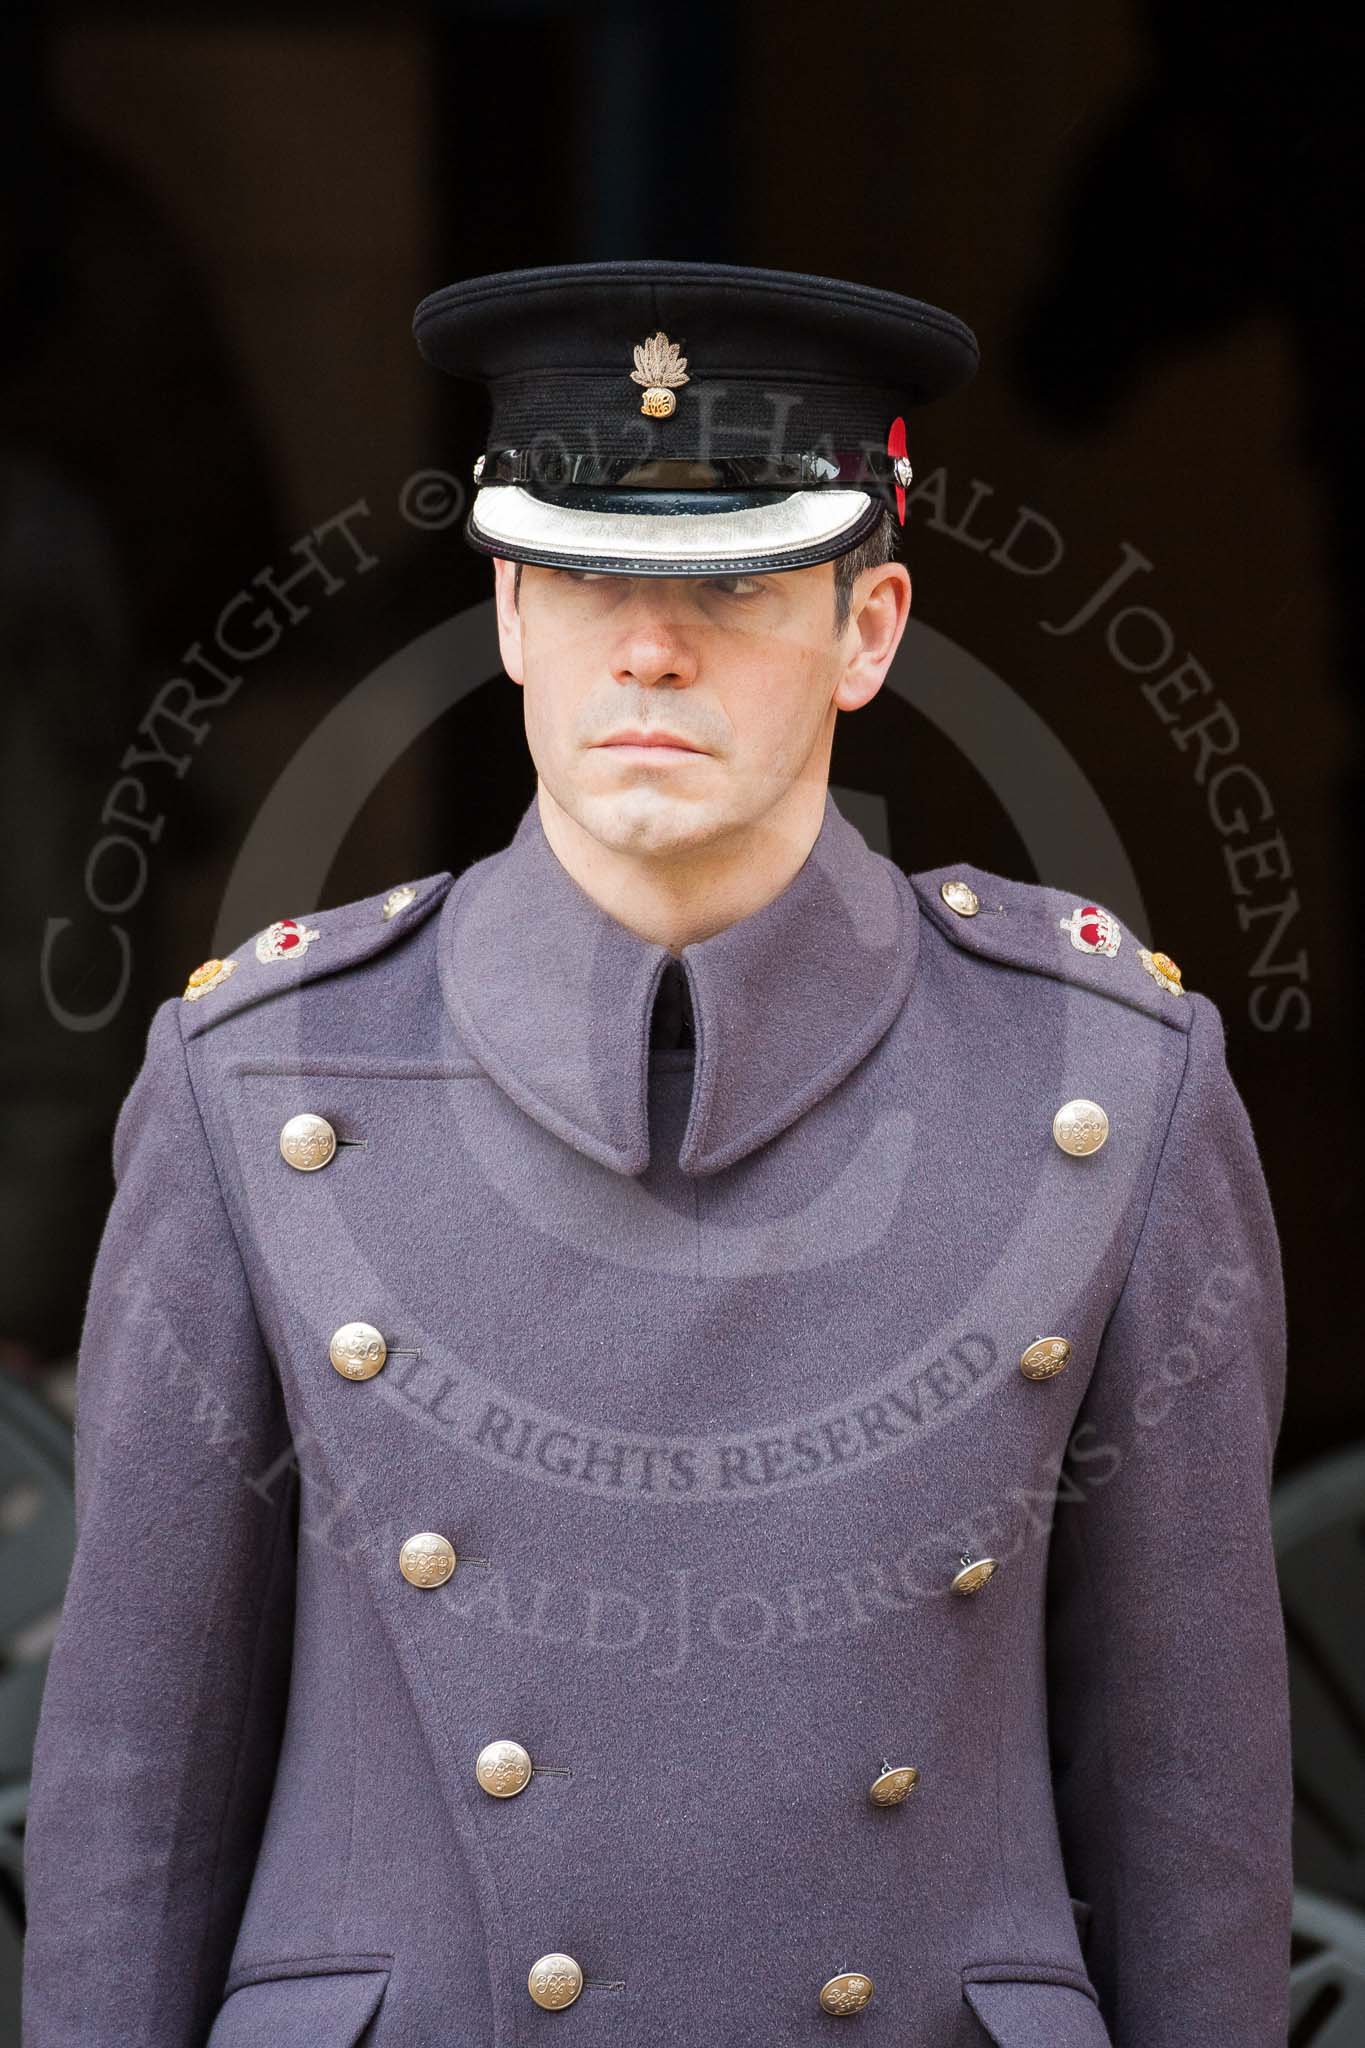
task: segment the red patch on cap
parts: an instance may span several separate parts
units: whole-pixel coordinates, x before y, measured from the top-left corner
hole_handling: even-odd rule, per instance
[[[886,452],[893,458],[904,457],[907,453],[906,434],[904,418],[898,416],[892,423],[889,429]],[[899,523],[902,527],[905,523],[906,505],[906,490],[898,482],[895,486],[895,496]]]

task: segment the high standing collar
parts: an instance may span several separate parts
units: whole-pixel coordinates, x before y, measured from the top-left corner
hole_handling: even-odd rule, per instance
[[[821,829],[801,868],[777,898],[723,930],[683,948],[696,1040],[692,1102],[677,1162],[684,1174],[705,1175],[726,1167],[779,1133],[837,1086],[882,1038],[907,998],[917,957],[919,913],[913,889],[896,864],[872,850],[827,794]],[[554,1134],[614,1171],[638,1175],[649,1164],[649,1039],[654,1000],[670,951],[639,936],[602,909],[566,870],[547,840],[534,796],[508,846],[463,871],[441,912],[438,943],[440,983],[451,1016],[476,1059],[512,1100]]]

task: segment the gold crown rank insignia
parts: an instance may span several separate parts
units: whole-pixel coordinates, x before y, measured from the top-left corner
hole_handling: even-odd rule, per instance
[[[689,381],[686,371],[687,358],[681,355],[679,345],[670,341],[662,330],[634,348],[635,369],[630,373],[632,380],[645,387],[640,410],[648,417],[665,418],[675,411],[677,402],[673,388]]]
[[[1121,929],[1116,919],[1103,908],[1092,904],[1077,905],[1069,917],[1058,920],[1061,930],[1068,932],[1073,947],[1087,953],[1115,956],[1121,941]]]
[[[272,923],[257,936],[255,949],[257,959],[264,963],[286,959],[297,953],[305,952],[311,943],[322,935],[320,931],[308,928],[303,921],[287,917]]]

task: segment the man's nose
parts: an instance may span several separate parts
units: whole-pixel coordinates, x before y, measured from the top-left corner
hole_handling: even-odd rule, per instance
[[[613,673],[618,679],[650,684],[665,682],[687,683],[696,678],[697,655],[693,637],[664,599],[647,599],[632,608],[630,620],[622,620],[613,663]]]

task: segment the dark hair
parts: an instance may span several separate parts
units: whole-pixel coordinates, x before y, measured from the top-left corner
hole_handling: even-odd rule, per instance
[[[864,569],[881,566],[895,559],[900,530],[900,525],[890,506],[886,505],[877,524],[863,541],[834,560],[834,623],[836,635],[842,632],[850,616],[852,587],[857,577]]]
[[[842,632],[850,617],[852,588],[857,576],[866,568],[882,566],[895,558],[900,529],[889,505],[883,508],[881,519],[864,540],[833,560],[834,626],[836,635]],[[514,575],[514,604],[518,605],[523,564],[517,560]]]

